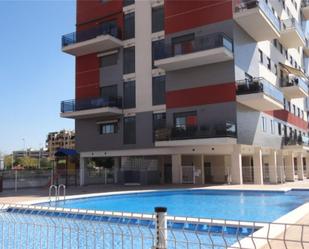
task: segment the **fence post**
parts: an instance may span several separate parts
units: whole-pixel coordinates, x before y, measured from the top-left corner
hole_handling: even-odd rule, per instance
[[[153,248],[151,249],[167,249],[167,208],[163,207],[157,207],[155,208],[156,222],[156,235],[155,244]]]

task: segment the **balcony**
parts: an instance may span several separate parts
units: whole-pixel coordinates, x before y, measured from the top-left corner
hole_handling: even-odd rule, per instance
[[[296,77],[292,77],[294,78],[290,78],[287,80],[281,80],[281,84],[280,85],[283,92],[285,96],[289,99],[297,98],[301,98],[308,97],[308,86],[306,82],[302,78]]]
[[[61,117],[65,118],[69,118],[78,119],[95,117],[100,116],[100,117],[109,116],[118,116],[122,114],[122,100],[119,96],[119,98],[97,98],[81,100],[69,100],[61,102]]]
[[[94,27],[89,29],[72,33],[62,36],[62,51],[69,54],[76,56],[80,56],[93,53],[102,52],[109,50],[118,48],[122,46],[122,42],[119,38],[120,34],[119,30],[116,25],[108,24],[105,23],[99,26]]]
[[[282,92],[276,87],[267,81],[263,78],[254,78],[250,80],[249,79],[243,80],[237,82],[236,90],[237,94],[237,102],[238,102],[251,108],[260,111],[268,111],[280,109],[283,109],[284,97]]]
[[[308,147],[309,145],[309,137],[302,135],[298,134],[297,136],[294,131],[293,135],[289,136],[287,136],[283,137],[283,145],[286,147],[295,147],[304,146]]]
[[[155,136],[156,146],[167,146],[197,145],[216,144],[235,143],[237,137],[236,124],[232,122],[226,122],[218,124],[199,126],[176,127],[159,129],[155,131]]]
[[[280,22],[272,11],[270,6],[263,0],[238,0],[234,2],[234,19],[254,40],[259,41],[263,41],[267,40],[278,39],[280,35]]]
[[[309,0],[302,0],[301,9],[303,16],[305,20],[309,20]]]
[[[194,67],[204,65],[228,61],[233,59],[233,43],[231,39],[222,33],[215,33],[202,36],[196,36],[193,40],[187,41],[181,43],[173,44],[166,44],[162,52],[157,60],[155,60],[155,66],[159,67],[167,71],[171,71]]]
[[[281,42],[284,47],[289,48],[295,48],[302,47],[306,45],[306,40],[301,26],[297,20],[293,18],[281,21],[281,33],[279,41]]]

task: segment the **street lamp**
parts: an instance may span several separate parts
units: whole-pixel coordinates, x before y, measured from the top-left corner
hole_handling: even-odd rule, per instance
[[[25,143],[25,138],[22,138],[23,143],[23,147],[24,157],[26,156]]]

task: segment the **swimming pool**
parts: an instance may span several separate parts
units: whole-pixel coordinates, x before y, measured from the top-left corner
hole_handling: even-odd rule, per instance
[[[163,206],[168,208],[168,215],[177,216],[182,216],[197,217],[218,219],[271,222],[296,208],[309,201],[309,191],[304,190],[276,191],[247,191],[225,190],[177,190],[173,191],[160,191],[109,195],[94,197],[74,199],[42,204],[66,208],[71,208],[95,210],[141,213],[152,214],[155,206]]]

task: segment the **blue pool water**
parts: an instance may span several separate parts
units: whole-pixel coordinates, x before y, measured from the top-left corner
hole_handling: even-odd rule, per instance
[[[301,190],[294,190],[285,192],[247,191],[215,190],[178,190],[176,191],[160,191],[144,193],[124,194],[85,198],[56,202],[49,204],[45,204],[59,207],[111,211],[146,213],[152,214],[155,206],[163,206],[168,208],[168,214],[175,216],[184,216],[234,220],[257,221],[263,221],[268,222],[273,221],[292,210],[309,201],[309,191]]]

